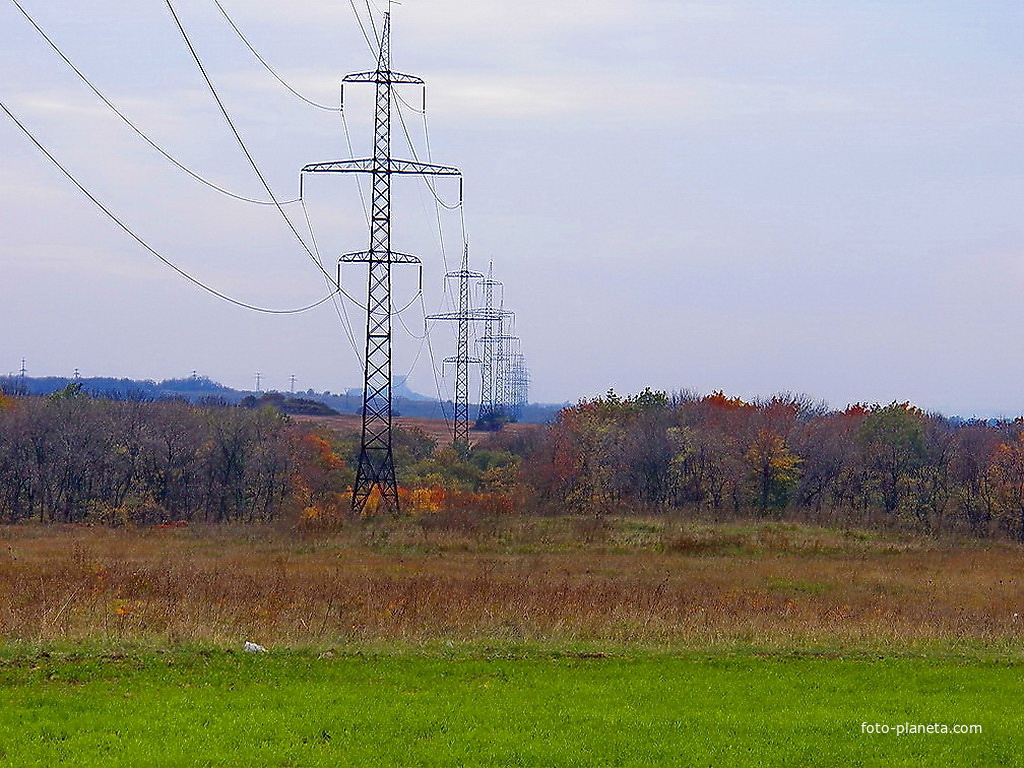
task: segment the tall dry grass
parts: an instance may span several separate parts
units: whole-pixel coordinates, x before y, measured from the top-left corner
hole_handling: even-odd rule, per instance
[[[446,522],[385,521],[305,534],[267,528],[239,528],[118,530],[95,528],[19,526],[0,528],[0,638],[44,641],[92,639],[232,643],[248,638],[268,644],[309,644],[385,640],[524,640],[569,639],[624,642],[911,642],[935,640],[1016,640],[1024,629],[1024,549],[1009,545],[971,546],[784,525],[694,525],[662,520],[513,519],[480,523],[454,518]]]

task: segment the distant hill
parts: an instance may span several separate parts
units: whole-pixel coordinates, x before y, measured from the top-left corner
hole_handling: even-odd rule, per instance
[[[151,400],[180,399],[195,403],[215,403],[237,405],[250,398],[245,404],[258,403],[269,395],[282,398],[280,402],[273,402],[287,412],[314,414],[315,406],[294,405],[301,410],[290,411],[281,405],[290,399],[322,404],[331,412],[343,414],[358,414],[363,406],[361,389],[350,389],[341,394],[309,390],[293,393],[240,391],[216,382],[205,376],[198,376],[160,381],[105,377],[79,378],[0,376],[0,391],[9,394],[23,394],[35,396],[46,396],[77,382],[85,392],[94,397],[123,400]],[[454,408],[452,401],[442,402],[411,390],[403,379],[396,380],[393,391],[395,415],[413,418],[432,419],[451,418]],[[521,420],[525,423],[545,423],[551,421],[565,404],[527,404]],[[470,405],[470,414],[474,414],[477,407]]]
[[[312,399],[287,396],[281,393],[265,393],[259,397],[248,395],[239,402],[241,406],[247,408],[260,408],[269,406],[288,414],[314,416],[326,416],[339,415],[338,411],[323,403]]]

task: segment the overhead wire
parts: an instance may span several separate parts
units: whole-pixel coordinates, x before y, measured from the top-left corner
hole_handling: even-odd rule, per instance
[[[441,198],[438,194],[433,184],[424,176],[423,181],[431,193],[438,205],[448,210],[455,210],[462,206],[462,202],[461,198],[457,203],[449,203]],[[399,116],[401,126],[414,160],[419,161],[417,150],[409,132],[401,106],[399,102],[396,110]],[[428,149],[428,162],[430,159]]]
[[[373,11],[370,4],[370,0],[364,0],[367,10],[367,12],[371,27],[374,33],[374,39],[380,40],[381,36],[377,29],[376,23],[375,23]]]
[[[396,91],[394,93],[397,100],[399,101],[409,109],[409,110],[418,114],[425,114],[425,106],[422,108],[417,108],[408,102],[405,98],[401,96],[400,92]]]
[[[188,273],[163,255],[137,234],[119,217],[90,191],[50,152],[12,111],[4,103],[0,102],[0,108],[26,136],[64,175],[74,186],[122,230],[153,256],[191,283],[214,296],[239,307],[266,314],[283,315],[293,315],[309,311],[329,301],[334,295],[336,291],[304,307],[283,310],[266,308],[236,299],[214,288]]]
[[[341,120],[350,156],[352,155],[352,144],[346,116],[345,116],[343,99],[339,99],[339,106],[335,107],[319,103],[307,97],[292,86],[268,63],[266,59],[255,47],[230,16],[219,0],[213,1],[229,25],[257,60],[279,83],[291,93],[304,102],[322,110],[339,113]],[[362,188],[357,179],[357,187],[364,212],[368,222],[370,215]],[[362,28],[361,20],[357,12],[356,18]],[[366,37],[368,45],[371,42]],[[301,196],[296,201],[301,200]]]
[[[333,279],[316,257],[316,256],[302,237],[281,204],[277,199],[269,183],[264,176],[236,127],[193,44],[170,0],[164,1],[187,47],[220,111],[246,158],[292,233],[314,264],[329,280]]]
[[[354,156],[352,141],[344,107],[344,103],[342,99],[340,114],[347,147],[350,157]],[[362,209],[368,225],[371,223],[371,214],[360,182],[357,174],[353,174],[353,178],[359,195]]]
[[[459,210],[464,247],[467,240],[464,205],[460,195],[459,203],[450,204],[443,200],[427,177],[422,178],[434,201],[438,240],[446,274],[449,270],[441,212],[441,207],[450,210]],[[423,116],[425,143],[428,163],[433,161],[428,131],[424,96],[424,109],[418,111],[396,92],[397,101],[396,106],[404,136],[415,161],[419,161],[419,156],[404,116],[402,109],[402,105]],[[427,317],[425,303],[422,307],[424,319],[424,337],[431,359],[431,365],[440,401],[444,401],[441,382],[438,372],[430,338],[431,324]],[[447,280],[441,303],[442,308],[446,299],[454,306],[454,297],[451,293],[451,288]]]
[[[281,85],[298,98],[309,105],[321,110],[333,112],[339,112],[341,108],[320,103],[305,96],[285,80],[266,60],[256,49],[227,12],[219,0],[214,0],[214,3],[229,25],[247,48],[260,63]]]
[[[435,185],[426,177],[421,178],[434,199],[440,249],[446,272],[448,271],[447,258],[440,209],[459,210],[461,230],[464,247],[468,242],[465,209],[461,195],[458,203],[453,204],[446,201],[438,194]],[[415,160],[419,160],[415,146],[408,129],[402,109],[403,105],[411,111],[422,116],[425,145],[428,162],[433,162],[426,109],[424,88],[423,107],[418,109],[409,103],[397,90],[393,91],[397,101],[396,105],[404,135]],[[431,359],[431,366],[443,418],[449,427],[452,425],[444,408],[445,398],[436,365],[430,338],[430,323],[427,319],[427,310],[422,294],[420,303],[424,321],[424,331],[417,354],[409,373],[413,371],[426,343]],[[441,307],[446,303],[442,296]],[[408,327],[405,330],[415,337]],[[371,11],[370,16],[372,23],[373,15]],[[354,2],[350,1],[355,11]],[[369,0],[366,1],[369,11]]]
[[[157,143],[137,125],[93,83],[91,79],[71,60],[18,0],[10,0],[14,5],[48,45],[92,92],[141,139],[173,165],[200,183],[231,198],[258,205],[275,205],[276,201],[259,199],[236,193],[206,178],[185,165]],[[283,205],[295,203],[297,199],[279,202]]]
[[[436,359],[433,352],[430,336],[430,329],[425,301],[421,301],[421,306],[424,324],[424,335],[420,337],[421,341],[414,363],[419,360],[425,342],[429,353],[432,372],[437,390],[439,401],[443,403],[444,397],[442,391],[441,378],[438,374]],[[449,272],[446,247],[444,242],[443,227],[439,205],[441,201],[428,183],[427,186],[430,190],[434,199],[438,240],[445,272]],[[414,160],[419,161],[418,154],[402,113],[401,104],[396,102],[397,111],[405,138]],[[450,290],[446,280],[444,295],[448,294]],[[406,326],[406,331],[416,339],[416,335],[411,333],[410,329]],[[448,421],[442,404],[442,416]],[[444,297],[442,297],[442,308],[444,304]]]
[[[322,104],[307,97],[292,86],[276,71],[256,48],[231,17],[219,0],[213,1],[230,27],[257,60],[284,88],[307,104],[325,111],[337,112],[340,116],[350,154],[352,150],[352,144],[344,109],[343,101],[339,100],[339,107],[334,107]],[[348,315],[347,306],[343,300],[339,301],[338,294],[365,311],[366,307],[345,290],[338,279],[335,283],[338,292],[331,300],[345,335],[358,361],[362,364],[364,359],[356,341],[354,327]],[[315,258],[325,280],[329,281],[303,192],[303,181],[300,175],[300,195],[299,199]],[[370,216],[361,185],[356,181],[362,208],[368,221]]]
[[[234,193],[194,172],[161,147],[127,117],[63,52],[17,0],[11,1],[49,45],[95,95],[152,148],[181,170],[205,185],[230,197],[255,204],[276,206],[293,234],[316,265],[332,290],[327,296],[305,307],[285,310],[269,309],[235,299],[198,280],[166,258],[139,236],[71,174],[1,102],[3,110],[38,148],[84,195],[138,244],[175,272],[198,287],[227,302],[253,311],[272,314],[295,314],[308,311],[332,299],[338,312],[337,294],[341,294],[357,305],[362,306],[338,284],[324,268],[303,196],[287,201],[278,200],[247,147],[229,114],[170,0],[165,1],[177,27],[233,135],[271,199],[261,200]],[[406,305],[391,314],[398,317],[408,334],[422,340],[412,367],[418,362],[425,341],[433,361],[434,356],[427,326],[424,298],[421,288]],[[321,104],[306,97],[285,81],[255,48],[219,2],[214,1],[224,18],[254,56],[280,84],[301,100],[318,109],[340,112],[348,146],[351,153],[351,139],[342,104],[337,108]],[[281,206],[301,202],[313,247],[311,251]],[[424,334],[420,336],[412,332],[402,316],[418,299],[424,315]],[[359,351],[342,301],[339,317],[358,358]],[[370,51],[379,55],[379,51],[370,40],[354,3],[349,0]],[[462,205],[450,205],[440,198],[429,181],[425,180],[437,204],[451,210]],[[399,110],[402,127],[415,159],[416,151],[403,116]],[[435,365],[431,365],[444,417],[443,397]],[[446,269],[447,263],[438,209],[439,238]],[[368,0],[367,9],[375,39],[378,34]],[[364,213],[369,216],[363,192],[359,185],[360,197]],[[397,95],[406,106],[421,114],[425,113],[414,108]]]
[[[428,126],[427,114],[425,106],[425,88],[423,102],[424,108],[418,111],[422,117],[425,145],[428,162],[433,162],[432,151]],[[466,220],[464,200],[461,196],[458,206],[459,212],[463,247],[468,249],[469,238],[466,225]],[[454,310],[454,294],[450,292],[446,292]],[[443,201],[434,193],[435,203],[443,205]],[[440,222],[440,212],[438,211],[438,219]],[[435,191],[431,188],[432,193]],[[415,108],[411,108],[416,112]]]
[[[464,246],[466,237],[465,228],[464,213],[461,200],[456,206],[447,206],[436,193],[433,187],[427,181],[427,187],[433,197],[435,212],[436,231],[445,273],[449,271],[447,252],[444,237],[444,230],[441,212],[441,207],[451,210],[458,209],[462,216],[463,240]],[[404,118],[400,105],[396,105],[401,124],[406,141],[414,160],[419,161],[419,156]],[[454,309],[454,297],[451,293],[451,288],[446,280],[444,291]],[[428,162],[432,161],[428,148]]]
[[[436,358],[433,352],[429,329],[425,329],[425,338],[428,350],[431,360],[431,368],[433,375],[438,396],[438,400],[443,418],[446,424],[446,428],[451,428],[451,422],[448,417],[445,408],[445,397],[442,391],[441,378],[438,373],[436,365]],[[421,300],[421,307],[423,311],[424,317],[426,317],[426,307],[425,302]]]
[[[339,302],[335,294],[332,301],[333,306],[349,342],[358,361],[362,364],[363,360],[356,341],[354,332],[343,300]],[[301,204],[306,223],[317,259],[322,264],[319,248],[305,201],[303,196]],[[335,284],[338,292],[347,298],[348,295],[341,286],[339,277]]]
[[[366,29],[361,16],[357,8],[354,0],[349,0],[349,2],[363,37],[375,58],[379,57],[379,44],[374,43]],[[374,27],[374,39],[378,39],[375,26]],[[372,13],[370,17],[371,25],[373,21]]]

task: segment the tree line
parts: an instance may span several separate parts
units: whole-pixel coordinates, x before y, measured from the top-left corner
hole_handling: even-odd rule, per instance
[[[650,390],[625,398],[612,392],[561,410],[553,423],[491,438],[489,450],[458,451],[415,430],[394,430],[394,446],[403,510],[416,515],[453,509],[484,514],[523,512],[584,514],[696,512],[763,517],[784,515],[824,523],[913,527],[920,530],[1024,538],[1024,421],[957,421],[898,402],[831,410],[804,397],[786,395],[750,402],[724,395],[669,394]],[[339,519],[348,513],[359,435],[342,435],[308,423],[296,423],[273,407],[254,408],[91,398],[74,385],[44,398],[0,396],[0,522],[31,520],[62,523],[265,522],[283,519]]]
[[[46,397],[0,396],[0,522],[38,521],[43,523],[154,524],[184,521],[210,523],[296,521],[338,521],[349,513],[359,446],[359,434],[342,434],[309,422],[297,423],[272,399],[233,406],[222,401],[196,404],[178,400],[114,399],[92,397],[76,382]],[[507,452],[480,450],[467,454],[442,446],[419,430],[394,429],[393,442],[403,507],[413,513],[436,512],[451,508],[470,513],[514,510],[509,489],[517,485],[518,458]]]
[[[539,433],[523,462],[522,475],[537,505],[582,511],[699,508],[765,516],[786,513],[824,521],[839,520],[867,525],[897,523],[931,531],[960,531],[979,536],[1009,535],[1024,541],[1024,423],[1021,419],[995,422],[953,420],[898,401],[887,405],[853,405],[837,412],[803,397],[782,395],[754,403],[723,395],[669,394],[648,390],[624,399],[613,392],[562,410],[554,424]]]
[[[12,522],[31,518],[42,522],[85,523],[163,522],[180,520],[219,523],[269,521],[347,481],[344,462],[330,463],[324,456],[314,430],[293,425],[276,410],[200,406],[177,401],[114,400],[93,399],[73,384],[45,398],[0,398],[0,520]]]

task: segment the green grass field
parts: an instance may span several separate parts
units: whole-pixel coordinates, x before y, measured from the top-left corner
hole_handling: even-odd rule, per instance
[[[342,651],[326,655],[307,650],[253,655],[216,650],[42,652],[15,645],[0,652],[0,764],[15,766],[307,766],[580,765],[996,766],[1021,764],[1019,745],[1024,739],[1024,690],[1021,661],[941,653],[882,656],[867,653],[846,657],[722,650],[706,653],[624,649],[585,653],[438,645],[427,649]],[[864,734],[861,722],[981,725],[982,734]]]

